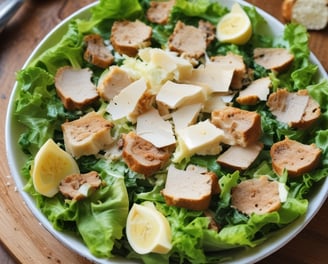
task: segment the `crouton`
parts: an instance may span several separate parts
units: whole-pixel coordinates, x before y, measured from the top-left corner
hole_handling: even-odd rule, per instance
[[[197,28],[193,26],[187,25],[180,21],[179,20],[176,24],[174,31],[169,38],[169,42],[168,45],[170,50],[178,52],[178,53],[190,58],[194,58],[198,59],[204,55],[206,48],[207,34],[201,29]]]
[[[210,203],[213,190],[217,191],[217,187],[212,187],[217,184],[217,176],[214,180],[213,174],[209,173],[200,173],[196,171],[191,170],[187,171],[177,169],[172,165],[168,168],[168,172],[165,187],[161,192],[164,197],[167,204],[169,205],[181,207],[186,208],[192,210],[204,210],[208,209]]]
[[[145,140],[133,132],[129,132],[129,133],[123,136],[123,149],[122,156],[125,161],[131,170],[143,174],[147,177],[150,176],[159,170],[166,164],[169,159],[171,155],[168,148],[158,148],[148,141]]]
[[[282,72],[288,69],[291,65],[294,60],[294,55],[290,53],[287,49],[281,48],[256,48],[255,47],[254,52],[253,56],[256,64],[260,65],[266,69],[275,71],[280,72]]]
[[[95,85],[91,81],[91,77],[92,73],[88,68],[82,69],[75,69],[69,66],[65,66],[58,69],[55,76],[55,83],[56,91],[63,104],[66,109],[71,110],[80,110],[96,102],[99,97]]]
[[[91,35],[87,35],[84,37],[84,41],[86,44],[86,49],[84,53],[84,59],[90,63],[101,68],[106,68],[114,62],[114,57],[108,48],[104,45],[104,41],[102,37],[100,35],[96,34],[89,34]]]
[[[286,138],[284,140],[277,142],[273,144],[270,150],[270,154],[272,161],[272,165],[273,169],[278,175],[282,175],[286,168],[289,177],[297,177],[307,172],[311,171],[317,167],[320,161],[321,153],[321,149],[314,144],[308,145],[303,144],[297,141]]]
[[[254,214],[263,214],[272,212],[278,210],[281,206],[279,191],[279,187],[278,182],[274,181],[269,181],[268,176],[260,176],[262,177],[243,181],[236,186],[232,189],[231,200],[231,205],[241,212],[248,215]]]
[[[152,34],[152,28],[149,26],[138,20],[134,21],[122,20],[124,21],[115,21],[112,27],[111,35],[110,40],[114,48],[118,53],[127,55],[128,56],[133,57],[137,55],[139,49],[150,46],[151,42],[150,41]]]
[[[258,141],[262,133],[261,124],[261,118],[259,114],[255,112],[244,110],[238,108],[232,107],[225,107],[225,108],[213,111],[211,115],[211,122],[217,127],[224,130],[223,143],[230,145],[238,145],[244,147],[246,147]]]
[[[113,126],[113,124],[95,112],[91,112],[76,120],[70,122],[66,122],[61,125],[62,129],[64,138],[65,150],[69,153],[74,157],[78,158],[84,155],[93,155],[97,154],[100,150],[104,150],[110,146],[114,141],[110,133]]]

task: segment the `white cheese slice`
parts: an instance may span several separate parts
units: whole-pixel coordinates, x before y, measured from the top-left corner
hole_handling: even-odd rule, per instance
[[[308,104],[309,96],[297,95],[299,94],[293,93],[289,93],[287,97],[284,109],[282,110],[278,109],[271,112],[280,122],[287,123],[287,124],[291,122],[299,122],[301,119],[303,115],[307,105]]]
[[[122,90],[118,95],[114,96],[113,100],[109,104],[107,107],[107,111],[111,116],[113,120],[118,120],[122,118],[127,117],[129,121],[134,121],[132,118],[140,100],[143,96],[147,89],[147,85],[145,79],[142,78],[132,83]]]
[[[199,85],[205,87],[209,93],[218,92],[228,92],[233,76],[234,70],[224,67],[217,63],[206,63],[205,67],[201,66],[196,69],[193,69],[191,77],[183,80],[184,82]]]
[[[226,103],[223,100],[221,94],[217,93],[213,93],[215,94],[210,95],[208,99],[204,104],[202,111],[208,113],[210,113],[215,110],[222,109],[226,107]]]
[[[173,161],[178,162],[195,154],[204,155],[215,155],[221,152],[222,149],[220,144],[223,138],[224,132],[218,128],[214,125],[207,119],[207,120],[198,123],[177,131],[178,141],[178,148],[174,154]]]
[[[199,103],[203,103],[206,99],[204,91],[202,87],[196,85],[186,84],[179,84],[171,81],[167,81],[161,88],[156,97],[156,100],[167,105],[169,108],[174,109],[180,107],[184,105]]]
[[[171,114],[175,128],[175,130],[178,130],[186,127],[196,122],[198,115],[202,107],[202,104],[198,103],[199,104],[186,105],[179,108]]]
[[[150,142],[158,148],[160,148],[171,145],[176,143],[176,141],[171,123],[169,121],[165,121],[159,114],[157,110],[154,108],[139,116],[138,116],[137,120],[136,131],[137,135]]]
[[[237,145],[233,145],[222,154],[218,157],[217,162],[226,166],[231,167],[235,169],[239,169],[244,170],[246,169],[252,164],[259,154],[263,147],[263,143],[256,143],[246,147],[242,147]]]
[[[233,93],[229,92],[231,93],[222,94],[221,97],[221,98],[224,103],[228,103],[232,102],[232,101],[235,96],[237,92],[231,92]]]
[[[193,67],[191,63],[186,59],[177,56],[177,53],[169,51],[165,51],[161,49],[157,48],[147,48],[139,50],[139,56],[142,60],[146,62],[151,63],[156,66],[162,68],[166,71],[173,74],[173,78],[178,81],[182,79],[190,78]]]

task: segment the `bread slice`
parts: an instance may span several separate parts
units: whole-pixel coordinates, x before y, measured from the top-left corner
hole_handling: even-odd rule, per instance
[[[273,169],[278,175],[282,175],[286,168],[289,177],[297,177],[312,170],[316,168],[320,161],[321,153],[321,149],[314,144],[308,145],[303,144],[299,142],[285,138],[284,140],[277,142],[273,144],[270,150],[270,155],[272,159],[272,165]]]
[[[165,187],[161,192],[164,197],[166,204],[179,207],[186,208],[192,210],[207,210],[209,206],[211,200],[211,196],[219,191],[217,176],[211,172],[203,173],[196,170],[179,170],[172,165],[168,167],[168,172]]]
[[[82,156],[93,155],[97,154],[99,151],[107,149],[114,141],[110,133],[113,127],[113,123],[109,121],[96,112],[90,112],[82,117],[70,122],[66,122],[61,125],[62,128],[65,146],[66,151],[72,155],[73,157],[78,158]]]
[[[263,214],[268,213],[279,210],[281,203],[279,193],[279,187],[278,182],[274,181],[270,181],[267,176],[264,175],[259,178],[256,178],[243,181],[236,186],[232,190],[231,202],[233,207],[245,214],[250,215],[254,213],[257,214]]]
[[[304,25],[307,29],[312,30],[319,30],[323,29],[327,26],[328,22],[328,0],[284,0],[282,7],[282,13],[285,20],[295,22]]]
[[[229,106],[222,109],[214,110],[211,114],[211,122],[217,127],[223,130],[224,134],[222,142],[229,145],[238,145],[244,147],[246,147],[258,141],[262,134],[261,123],[261,118],[259,114],[255,112],[251,111],[244,110],[236,107],[231,107]]]
[[[267,105],[274,116],[281,122],[287,123],[291,127],[302,129],[306,129],[312,125],[319,119],[321,112],[320,105],[312,98],[308,94],[307,90],[303,89],[296,92],[289,92],[285,89],[279,89],[275,92],[270,94],[269,99],[268,97]]]

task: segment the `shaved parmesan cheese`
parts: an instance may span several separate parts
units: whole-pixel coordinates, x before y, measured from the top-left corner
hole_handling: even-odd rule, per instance
[[[217,162],[223,166],[224,166],[237,170],[244,170],[246,169],[252,164],[259,154],[263,147],[262,143],[257,142],[257,143],[251,145],[246,147],[242,147],[237,145],[232,146],[222,154],[218,157]]]
[[[207,63],[204,68],[203,66],[193,70],[190,78],[183,80],[184,82],[199,85],[205,87],[209,93],[218,92],[228,92],[233,76],[234,70],[224,67],[217,63]]]
[[[118,120],[125,117],[131,122],[135,122],[136,111],[138,107],[139,102],[144,96],[147,90],[147,85],[145,79],[142,78],[129,85],[121,91],[118,95],[114,96],[113,100],[108,104],[107,111],[111,116],[113,120]]]
[[[227,106],[223,100],[221,95],[217,93],[214,94],[213,93],[205,103],[202,110],[207,113],[210,113],[215,110],[222,109]]]
[[[171,123],[168,121],[164,121],[162,117],[159,114],[157,110],[154,108],[139,116],[138,115],[137,122],[136,131],[137,135],[150,142],[158,148],[165,147],[176,143],[176,139],[175,139]]]
[[[156,100],[167,105],[169,108],[174,109],[184,105],[199,103],[203,103],[206,99],[206,97],[202,87],[196,85],[186,84],[181,84],[175,83],[171,81],[167,81],[162,87],[156,97]]]
[[[222,149],[220,144],[223,138],[224,133],[223,130],[219,129],[208,120],[206,120],[177,131],[178,141],[178,147],[175,153],[174,152],[173,162],[178,162],[195,154],[204,155],[214,155],[220,153]]]
[[[232,102],[232,101],[236,94],[236,92],[231,92],[233,93],[228,93],[221,95],[221,98],[224,103],[228,103]]]
[[[176,131],[183,128],[195,123],[202,106],[202,104],[193,104],[191,105],[187,105],[180,108],[175,111],[171,114],[172,116]]]

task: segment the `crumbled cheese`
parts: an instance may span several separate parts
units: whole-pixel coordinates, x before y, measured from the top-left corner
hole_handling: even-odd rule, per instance
[[[155,66],[163,69],[170,74],[173,74],[173,78],[178,81],[183,79],[190,78],[193,67],[189,60],[179,57],[178,57],[176,53],[169,51],[165,51],[161,49],[157,48],[147,48],[139,50],[139,56],[142,60]]]

